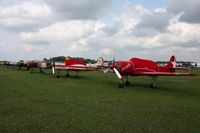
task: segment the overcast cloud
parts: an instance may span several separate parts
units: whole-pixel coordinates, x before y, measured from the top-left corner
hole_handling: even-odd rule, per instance
[[[116,50],[116,58],[126,60],[132,57],[148,58],[154,60],[167,60],[173,54],[177,56],[177,60],[187,60],[200,62],[200,2],[197,0],[185,1],[187,0],[166,0],[166,5],[152,9],[148,8],[148,0],[145,5],[122,0],[121,2],[112,0],[82,0],[78,1],[64,0],[32,0],[28,1],[22,0],[16,0],[13,2],[10,0],[1,0],[0,5],[0,60],[41,59],[60,55],[71,56],[81,56],[88,58],[97,59],[100,55],[109,60],[113,58],[115,52]]]
[[[54,12],[58,15],[63,17],[67,19],[96,19],[99,15],[103,13],[104,10],[106,10],[106,8],[110,7],[111,3],[111,0],[78,0],[80,1],[72,0],[45,0],[46,4],[48,4]]]
[[[169,0],[167,7],[167,10],[172,13],[174,14],[178,14],[182,13],[181,18],[180,16],[180,21],[182,21],[190,23],[200,23],[200,10],[199,5],[200,7],[200,1],[198,0]]]

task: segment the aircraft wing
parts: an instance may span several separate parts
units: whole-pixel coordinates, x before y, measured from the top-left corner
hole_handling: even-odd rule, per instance
[[[89,67],[82,67],[72,66],[68,66],[67,65],[66,70],[71,71],[92,71],[96,69]]]
[[[196,76],[194,74],[190,73],[183,73],[169,72],[137,72],[133,74],[140,76],[140,75],[143,76],[141,75],[148,76]]]

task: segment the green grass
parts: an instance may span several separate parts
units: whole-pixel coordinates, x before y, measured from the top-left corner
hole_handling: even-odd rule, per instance
[[[130,78],[132,85],[122,89],[118,88],[118,81],[116,77],[113,73],[104,74],[101,72],[81,72],[79,78],[72,77],[66,78],[56,78],[51,75],[47,75],[36,73],[31,74],[30,72],[24,71],[19,71],[2,67],[0,67],[0,132],[8,132],[13,133],[18,132],[27,133],[50,132],[54,133],[71,132],[100,132],[104,133],[121,132],[129,132],[144,133],[148,132],[157,133],[199,133],[200,131],[200,76],[190,77],[160,77],[157,82],[157,88],[153,89],[149,88],[149,84],[151,81],[149,77],[136,77]],[[192,71],[200,75],[200,70],[197,69]]]

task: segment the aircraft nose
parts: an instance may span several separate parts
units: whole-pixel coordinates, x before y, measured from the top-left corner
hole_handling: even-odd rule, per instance
[[[115,65],[113,63],[111,66],[110,64],[110,69],[112,69],[112,71],[115,67]]]
[[[115,63],[111,65],[110,68],[111,69],[113,70],[114,68],[118,70],[119,70],[119,64],[117,63]]]
[[[120,68],[120,63],[118,62],[117,61],[114,65],[117,70],[121,69]]]

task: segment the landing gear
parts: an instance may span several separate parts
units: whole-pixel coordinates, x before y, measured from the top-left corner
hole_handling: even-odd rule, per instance
[[[120,82],[118,87],[120,88],[124,88],[123,78]]]
[[[130,85],[130,81],[128,81],[128,75],[125,75],[124,78],[123,78],[121,79],[119,84],[119,88],[124,88],[124,85],[128,86]],[[124,80],[125,78],[125,84],[124,84]]]
[[[19,64],[18,68],[19,72],[21,70],[21,66]]]
[[[128,79],[128,75],[125,75],[125,79],[126,79],[125,85],[128,86],[130,85],[130,81]]]
[[[60,78],[62,76],[60,75],[61,71],[59,70],[58,70],[56,76],[56,78]],[[55,72],[54,71],[54,73],[55,73]]]
[[[33,73],[33,67],[31,67],[30,73]]]
[[[153,76],[152,79],[152,83],[150,85],[151,88],[155,88],[156,86],[156,82],[157,76]]]
[[[151,88],[155,88],[156,87],[155,84],[151,83],[150,86]]]
[[[69,77],[69,73],[67,72],[65,76],[68,77]]]
[[[126,83],[126,86],[130,86],[131,82],[130,84],[130,81],[126,81],[125,85]]]

